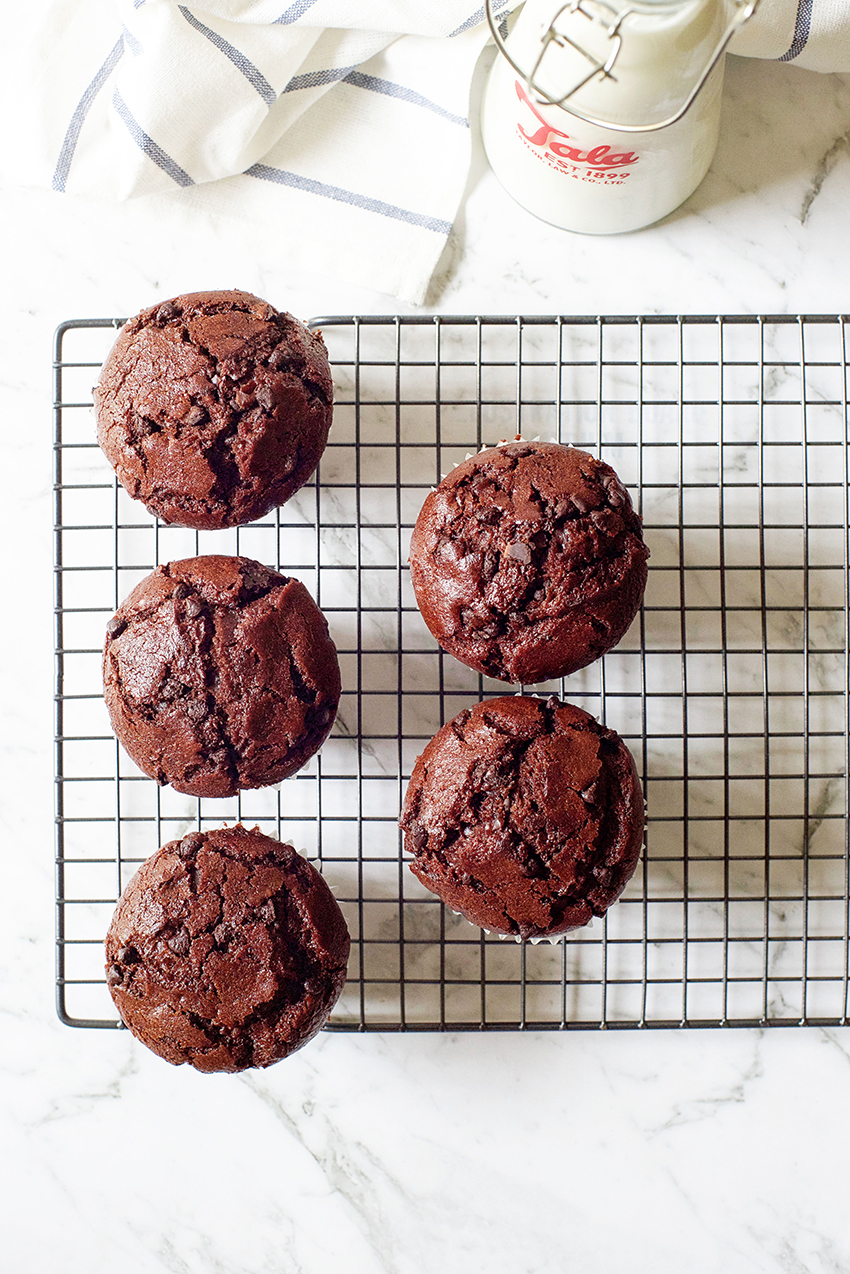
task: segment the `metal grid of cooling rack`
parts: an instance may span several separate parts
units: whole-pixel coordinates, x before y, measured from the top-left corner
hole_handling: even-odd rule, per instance
[[[539,1029],[698,1025],[844,1023],[848,1013],[848,316],[327,318],[320,321],[335,370],[336,408],[331,440],[316,479],[273,517],[233,532],[199,533],[161,526],[119,489],[93,440],[90,387],[120,320],[73,321],[57,330],[55,373],[57,975],[59,1016],[73,1026],[118,1026],[102,977],[101,943],[117,896],[136,865],[167,839],[239,817],[296,844],[320,865],[340,900],[353,937],[349,981],[329,1025],[344,1030]],[[629,887],[605,920],[553,944],[522,945],[485,934],[446,910],[418,884],[403,862],[395,820],[414,759],[441,723],[471,702],[506,690],[438,652],[415,607],[406,564],[408,537],[427,489],[468,452],[517,433],[572,442],[608,459],[632,490],[652,553],[645,607],[618,649],[566,681],[528,689],[557,690],[621,732],[635,754],[649,804],[645,856]],[[195,800],[160,788],[137,772],[114,741],[100,695],[100,652],[105,622],[120,600],[157,562],[204,552],[242,552],[302,578],[325,611],[340,653],[344,691],[338,722],[320,757],[286,784],[226,801]]]

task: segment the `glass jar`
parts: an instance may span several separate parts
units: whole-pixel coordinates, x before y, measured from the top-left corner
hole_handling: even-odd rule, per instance
[[[725,49],[734,32],[753,14],[758,0],[573,0],[527,0],[507,40],[501,39],[489,0],[486,10],[499,50],[484,92],[481,119],[484,144],[492,169],[513,198],[530,212],[555,226],[585,233],[615,233],[642,228],[669,214],[694,192],[709,168],[717,143]]]

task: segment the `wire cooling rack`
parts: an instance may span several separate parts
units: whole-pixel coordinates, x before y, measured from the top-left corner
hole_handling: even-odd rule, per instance
[[[521,1029],[843,1023],[848,1013],[848,397],[846,316],[612,317],[336,317],[320,320],[334,368],[337,408],[330,442],[316,479],[274,516],[233,532],[199,533],[161,526],[119,488],[95,443],[89,391],[121,320],[67,322],[56,333],[55,390],[57,980],[59,1016],[71,1026],[119,1026],[103,978],[102,942],[116,899],[137,865],[163,841],[238,818],[293,843],[319,864],[339,898],[353,937],[349,980],[330,1023],[340,1030]],[[523,945],[489,936],[447,911],[414,878],[404,863],[395,820],[414,759],[442,722],[478,699],[507,691],[440,653],[418,616],[406,564],[409,535],[425,493],[466,453],[516,433],[571,442],[606,458],[631,488],[652,554],[644,608],[618,649],[563,683],[546,683],[623,734],[636,758],[649,804],[645,853],[634,879],[606,919],[553,944]],[[301,577],[324,609],[340,653],[344,691],[338,722],[320,757],[281,786],[218,802],[184,797],[141,776],[114,741],[101,697],[100,654],[105,623],[123,597],[156,563],[204,552],[239,552]]]

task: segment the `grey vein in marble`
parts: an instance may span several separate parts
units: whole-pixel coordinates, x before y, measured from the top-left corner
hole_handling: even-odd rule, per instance
[[[850,129],[836,138],[822,156],[813,175],[810,185],[803,198],[800,213],[800,224],[806,224],[812,205],[821,192],[825,181],[834,169],[842,156],[850,150]]]
[[[748,1098],[749,1087],[763,1077],[764,1068],[760,1047],[764,1032],[761,1027],[752,1031],[752,1058],[732,1084],[724,1091],[708,1094],[673,1107],[670,1116],[660,1124],[647,1130],[649,1135],[654,1136],[672,1129],[714,1118],[719,1110],[727,1106],[742,1105]]]
[[[398,1268],[393,1255],[393,1236],[384,1216],[379,1196],[378,1183],[391,1193],[400,1193],[406,1205],[412,1203],[399,1182],[393,1179],[365,1144],[344,1137],[327,1112],[310,1111],[305,1124],[287,1110],[284,1104],[256,1077],[244,1073],[240,1078],[242,1083],[269,1109],[291,1138],[307,1153],[326,1179],[329,1191],[345,1198],[361,1226],[373,1252],[376,1269],[391,1274]],[[316,1131],[320,1132],[324,1144],[320,1149],[314,1145]]]

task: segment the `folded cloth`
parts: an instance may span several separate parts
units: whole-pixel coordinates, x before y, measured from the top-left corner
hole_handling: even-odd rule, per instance
[[[737,55],[791,62],[802,68],[822,72],[850,71],[850,0],[762,0],[753,18],[741,28],[731,42],[729,51]]]
[[[15,166],[24,180],[65,192],[121,199],[164,191],[181,191],[181,200],[254,224],[270,267],[279,262],[321,270],[420,303],[446,241],[465,186],[470,156],[469,95],[474,65],[489,33],[481,0],[203,0],[202,6],[165,0],[51,0],[41,7],[27,55],[27,95],[36,117],[21,124],[27,138]],[[495,0],[494,11],[505,15],[519,0]]]
[[[123,199],[167,190],[204,209],[255,224],[270,266],[277,261],[321,270],[420,303],[452,225],[464,187],[470,156],[469,95],[474,65],[490,32],[479,0],[203,0],[203,7],[169,0],[47,0],[29,13],[32,35],[20,58],[32,109],[14,130],[20,152],[14,164],[24,181],[51,185],[57,191]],[[757,14],[736,38],[733,52],[790,60],[820,70],[850,68],[850,0],[762,0]],[[492,0],[496,15],[505,18],[520,0]]]

